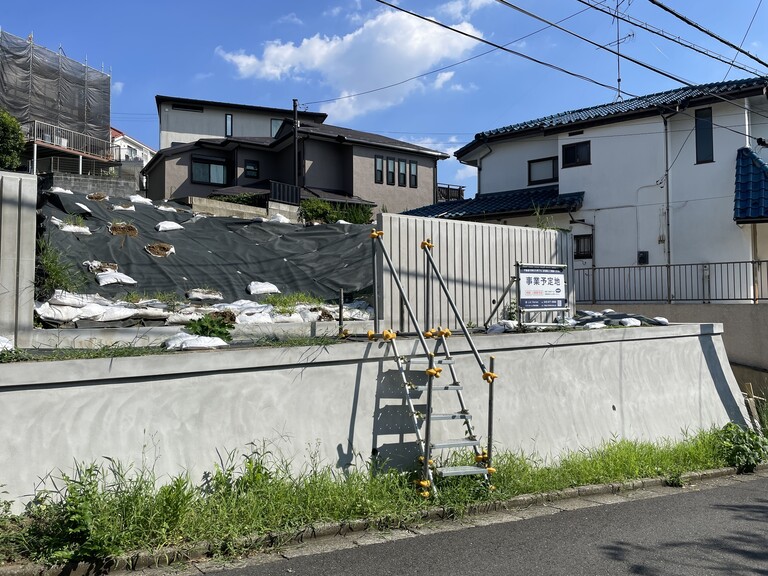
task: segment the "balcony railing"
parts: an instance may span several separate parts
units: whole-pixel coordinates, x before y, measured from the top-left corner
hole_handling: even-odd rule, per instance
[[[270,200],[299,206],[300,202],[300,188],[286,183],[271,181],[270,184]]]
[[[464,200],[464,195],[465,187],[460,185],[444,184],[437,183],[437,202],[443,202],[457,200]]]
[[[113,147],[110,141],[100,139],[51,124],[39,121],[32,121],[22,124],[22,130],[27,141],[32,141],[59,147],[77,154],[83,154],[109,161],[113,160]]]
[[[578,303],[624,302],[748,302],[756,303],[768,299],[768,260],[685,264],[605,267],[574,269],[575,296]]]

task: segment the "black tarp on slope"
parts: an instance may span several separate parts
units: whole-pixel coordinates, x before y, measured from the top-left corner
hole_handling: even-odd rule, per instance
[[[85,195],[46,193],[41,196],[40,211],[44,217],[42,234],[72,262],[85,271],[82,262],[95,260],[118,263],[119,270],[137,281],[137,286],[115,285],[99,287],[94,276],[89,274],[89,285],[84,291],[114,298],[133,292],[151,295],[157,292],[175,292],[181,296],[190,289],[207,288],[221,291],[225,302],[255,298],[248,294],[247,287],[251,281],[273,282],[283,293],[303,291],[325,299],[336,299],[340,288],[347,293],[364,291],[372,286],[370,226],[337,224],[308,227],[293,224],[261,223],[236,218],[196,217],[189,211],[166,212],[149,205],[134,203],[135,211],[112,211],[113,201],[89,201]],[[64,221],[80,214],[91,231],[90,237],[63,231],[51,223],[52,215]],[[145,246],[157,242],[173,244],[176,253],[164,258],[154,257],[145,251]],[[138,230],[138,236],[111,235],[108,224],[118,221],[131,222]],[[166,232],[157,232],[154,225],[165,220],[179,222],[185,229]],[[114,200],[118,205],[128,202],[123,198]],[[89,207],[90,214],[77,203]]]

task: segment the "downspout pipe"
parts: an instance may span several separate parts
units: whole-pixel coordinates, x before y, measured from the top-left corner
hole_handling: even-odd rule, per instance
[[[679,113],[676,111],[666,116],[662,113],[661,115],[664,127],[664,167],[665,197],[665,237],[667,298],[667,302],[671,304],[672,298],[672,273],[671,269],[672,259],[671,229],[670,206],[670,184],[669,180],[670,176],[669,153],[669,135],[668,119]]]

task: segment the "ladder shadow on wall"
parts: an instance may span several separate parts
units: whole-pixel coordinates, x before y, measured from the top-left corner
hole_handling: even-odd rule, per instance
[[[413,419],[404,397],[402,377],[398,369],[387,370],[382,367],[377,380],[375,407],[373,417],[372,461],[376,470],[393,470],[403,471],[416,470],[419,465],[419,458],[422,454],[422,449],[415,435]],[[412,393],[415,410],[426,413],[426,393]],[[412,374],[413,384],[426,384],[427,380],[426,375]],[[423,428],[423,419],[418,425]]]

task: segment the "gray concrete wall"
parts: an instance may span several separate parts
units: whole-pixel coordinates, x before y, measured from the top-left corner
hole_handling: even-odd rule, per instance
[[[126,198],[138,192],[138,183],[135,174],[128,178],[115,178],[83,175],[62,173],[54,173],[53,176],[51,186],[58,186],[62,188],[85,194],[99,192],[109,195],[107,196]]]
[[[768,370],[768,351],[765,346],[768,341],[768,303],[750,304],[687,304],[681,303],[665,304],[602,303],[593,305],[580,304],[578,308],[584,308],[601,310],[611,308],[618,311],[636,313],[651,317],[663,316],[671,322],[682,323],[721,323],[724,329],[723,340],[730,362]]]
[[[417,452],[395,362],[384,358],[388,345],[367,340],[330,346],[186,352],[173,355],[24,364],[0,364],[0,435],[4,440],[0,482],[19,506],[28,499],[42,475],[70,471],[74,461],[102,461],[105,456],[136,464],[147,458],[161,478],[187,471],[195,482],[217,461],[217,451],[247,452],[249,442],[262,443],[300,468],[314,451],[320,463],[342,468],[368,460],[373,450],[397,464],[412,466]],[[681,434],[734,420],[744,422],[743,406],[722,345],[719,325],[710,325],[481,336],[475,340],[485,362],[492,353],[496,359],[495,447],[553,456],[616,438],[652,440],[681,438]],[[449,338],[465,396],[481,438],[485,438],[488,388],[464,340]],[[435,411],[456,410],[455,398],[438,395]],[[399,353],[409,355],[417,351],[416,341],[399,338]],[[445,425],[435,427],[435,437],[461,437]],[[422,365],[410,377],[417,382],[424,378]]]
[[[37,189],[37,176],[6,172],[0,172],[0,335],[11,340],[18,347],[29,346],[33,322],[35,262],[35,236]]]

